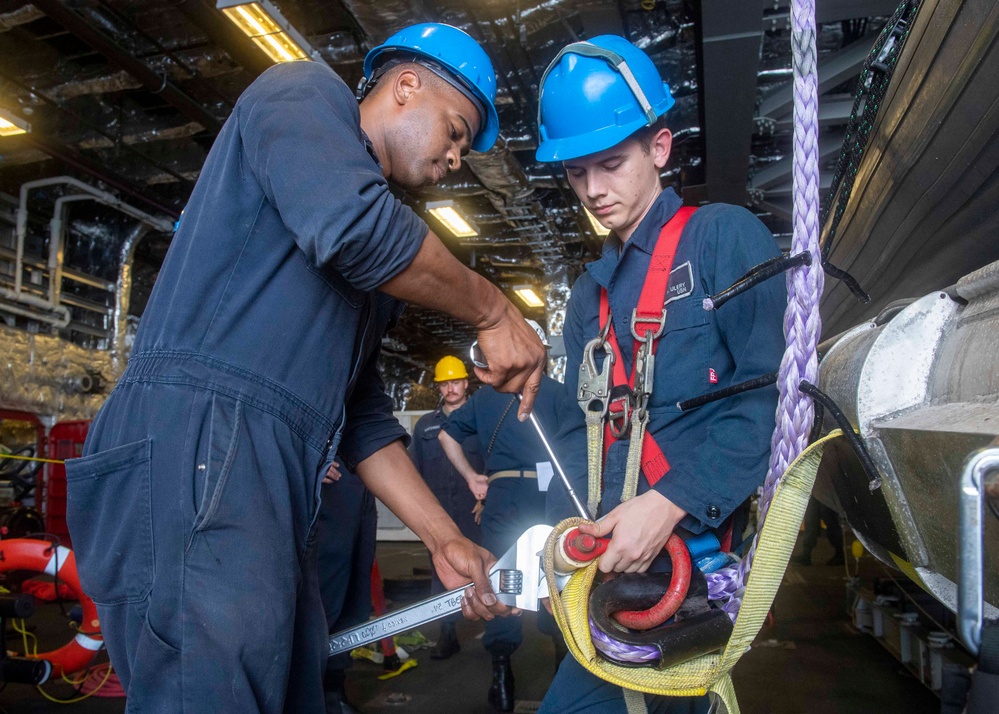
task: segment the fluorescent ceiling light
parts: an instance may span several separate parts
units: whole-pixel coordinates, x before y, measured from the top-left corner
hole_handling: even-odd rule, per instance
[[[276,63],[311,59],[321,61],[321,56],[281,14],[277,7],[267,0],[257,0],[251,3],[244,0],[218,0],[216,6],[242,31],[249,37]]]
[[[534,289],[530,286],[514,287],[513,291],[528,307],[535,308],[545,307],[544,301],[539,297]]]
[[[479,235],[478,231],[475,226],[465,219],[455,208],[453,201],[449,200],[430,202],[426,204],[427,211],[444,225],[455,237],[462,238],[473,237]]]
[[[27,133],[31,131],[31,127],[29,123],[11,113],[4,110],[0,109],[0,137],[17,135]]]
[[[610,230],[602,225],[592,213],[591,213],[584,207],[584,211],[593,229],[597,235],[602,237],[610,234]]]

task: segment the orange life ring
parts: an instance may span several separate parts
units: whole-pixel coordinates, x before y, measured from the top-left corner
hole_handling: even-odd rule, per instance
[[[55,545],[47,541],[31,539],[0,540],[0,572],[11,570],[30,570],[58,577],[59,581],[69,586],[76,596],[83,610],[81,630],[69,643],[55,650],[27,656],[46,660],[51,663],[56,675],[75,673],[85,669],[103,646],[97,610],[93,602],[84,592],[80,584],[73,552],[67,548]]]

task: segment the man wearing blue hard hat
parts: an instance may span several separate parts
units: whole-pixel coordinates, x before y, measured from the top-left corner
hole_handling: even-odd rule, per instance
[[[545,72],[540,91],[538,161],[560,162],[577,197],[609,232],[601,258],[589,264],[573,288],[563,331],[567,353],[566,403],[558,440],[577,493],[588,493],[588,506],[598,523],[580,527],[587,534],[613,537],[598,566],[605,573],[637,573],[670,569],[663,547],[670,535],[714,534],[722,551],[733,550],[733,516],[765,477],[777,398],[775,387],[746,391],[684,412],[678,403],[776,371],[783,351],[782,318],[787,295],[782,281],[767,281],[712,311],[705,310],[704,299],[732,285],[755,266],[780,254],[772,234],[745,208],[719,204],[686,210],[672,188],[663,189],[659,175],[669,159],[672,138],[665,119],[674,100],[649,56],[622,37],[602,36],[564,47]],[[650,697],[613,685],[567,656],[541,706],[540,712],[705,712],[708,698]],[[546,508],[552,523],[576,514],[561,483],[552,483]],[[607,375],[606,393],[594,388],[600,374]]]
[[[490,367],[477,373],[481,380],[506,391],[525,391],[525,418],[539,386],[546,354],[537,336],[497,288],[459,263],[415,213],[390,193],[389,180],[408,190],[441,181],[470,148],[488,150],[497,136],[494,71],[489,59],[473,39],[454,27],[433,24],[406,28],[370,53],[364,68],[370,82],[361,104],[332,68],[312,61],[281,64],[263,73],[239,99],[206,160],[143,316],[126,371],[91,426],[83,457],[67,462],[67,515],[84,587],[97,604],[106,647],[128,697],[129,712],[325,712],[322,683],[328,636],[316,569],[316,526],[322,478],[333,454],[428,544],[439,574],[450,588],[472,581],[462,605],[467,616],[488,618],[507,613],[488,586],[489,554],[463,537],[416,473],[406,451],[407,435],[395,419],[376,365],[382,334],[406,301],[438,309],[474,326]]]

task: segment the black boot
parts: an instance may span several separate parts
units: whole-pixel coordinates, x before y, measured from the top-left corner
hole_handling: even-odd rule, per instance
[[[460,646],[456,632],[455,624],[450,622],[442,622],[440,629],[440,633],[436,645],[431,649],[430,656],[432,660],[443,660],[449,658],[460,651]]]
[[[509,655],[494,655],[492,660],[493,664],[493,679],[488,695],[488,701],[497,712],[512,712],[515,704],[514,681]]]

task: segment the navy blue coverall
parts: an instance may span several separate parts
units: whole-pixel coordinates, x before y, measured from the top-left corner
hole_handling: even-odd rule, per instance
[[[339,452],[347,469],[406,434],[394,417],[374,360],[384,328],[400,304],[374,290],[412,262],[427,232],[426,224],[391,194],[361,127],[358,105],[348,86],[325,64],[304,62],[278,65],[266,71],[244,92],[211,149],[144,313],[126,371],[91,426],[83,458],[67,463],[68,519],[84,588],[97,604],[107,648],[128,695],[129,712],[322,712],[327,623],[321,603],[316,568],[315,527],[326,455]]]
[[[501,471],[536,472],[538,463],[551,461],[530,423],[520,422],[517,417],[519,403],[515,395],[501,394],[486,385],[478,389],[462,407],[452,412],[443,428],[453,438],[460,443],[472,436],[477,437],[481,451],[485,456],[485,473],[489,477]],[[501,557],[525,530],[534,525],[545,523],[545,493],[539,490],[536,478],[506,477],[491,480],[481,518],[483,546],[497,557]],[[482,645],[494,656],[510,656],[522,642],[521,617],[494,618],[486,622]],[[535,413],[548,433],[555,433],[562,385],[546,376],[542,380],[534,408]],[[543,610],[538,616],[541,629],[550,633],[553,621]]]
[[[464,478],[449,461],[438,438],[441,429],[447,418],[442,409],[422,415],[414,427],[409,452],[414,464],[441,505],[459,528],[463,536],[477,544],[481,544],[482,537],[480,525],[475,522],[473,512],[476,501]],[[477,473],[483,473],[484,463],[477,438],[466,438],[461,445],[466,458]],[[432,581],[431,586],[432,595],[446,591],[431,562]],[[455,622],[460,618],[457,613],[444,619],[449,622]]]
[[[694,534],[718,529],[762,482],[767,470],[777,399],[776,387],[748,391],[681,414],[678,402],[773,372],[778,368],[784,348],[783,315],[786,304],[785,279],[776,277],[731,300],[716,311],[704,311],[701,300],[732,285],[754,266],[780,254],[771,232],[746,209],[723,204],[703,206],[688,221],[681,238],[670,278],[670,296],[685,295],[668,305],[665,329],[657,348],[648,428],[670,463],[670,470],[654,488],[689,514],[678,525]],[[627,372],[631,374],[633,354],[630,323],[661,228],[682,205],[673,189],[664,190],[624,246],[611,234],[600,259],[590,264],[573,287],[564,328],[568,367],[558,443],[564,453],[565,467],[578,494],[587,493],[586,439],[584,415],[575,402],[579,368],[585,343],[598,335],[600,289],[606,288],[616,331]],[[588,673],[572,657],[565,658],[539,712],[626,712],[620,689]],[[620,503],[629,442],[625,440],[611,444],[605,464],[601,511],[605,515]],[[671,699],[647,697],[651,711],[689,712],[707,711],[707,699]],[[550,487],[547,508],[551,524],[576,515],[560,482]],[[639,479],[639,495],[650,488],[645,480]]]

